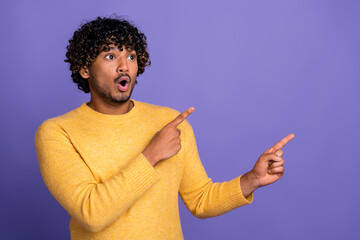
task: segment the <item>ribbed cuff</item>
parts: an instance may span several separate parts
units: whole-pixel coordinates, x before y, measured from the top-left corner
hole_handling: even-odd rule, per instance
[[[238,177],[228,182],[227,189],[231,190],[233,191],[228,191],[232,193],[230,196],[228,196],[225,208],[229,211],[238,207],[252,203],[253,199],[253,194],[251,193],[246,199],[243,195],[241,190],[240,181],[241,176]]]
[[[149,188],[160,180],[159,176],[153,167],[145,157],[142,153],[124,170],[124,177],[130,180],[128,180],[128,184],[131,189],[137,197],[139,197],[145,193]]]

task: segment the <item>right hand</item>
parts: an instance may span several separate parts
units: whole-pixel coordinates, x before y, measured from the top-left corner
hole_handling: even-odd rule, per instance
[[[142,153],[147,158],[150,163],[154,166],[159,162],[166,159],[170,158],[175,155],[179,152],[181,148],[180,131],[177,127],[181,123],[194,111],[194,107],[191,107],[185,111],[177,116],[174,120],[170,122],[166,125],[159,131],[155,134],[150,143],[145,149]]]

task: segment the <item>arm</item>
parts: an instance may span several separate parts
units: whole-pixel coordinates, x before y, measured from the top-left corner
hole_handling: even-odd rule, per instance
[[[185,155],[182,159],[184,162],[183,175],[179,191],[182,198],[188,209],[197,217],[202,218],[215,216],[223,214],[235,208],[251,202],[253,196],[249,196],[247,200],[242,195],[239,181],[240,177],[236,178],[229,182],[219,183],[214,183],[208,178],[199,158],[196,147],[196,143],[191,126],[185,120],[194,110],[193,106],[180,114],[172,121],[163,127],[160,131],[156,133],[150,143],[143,152],[146,157],[153,166],[159,162],[167,159],[178,153],[181,148],[186,148],[182,151]],[[182,140],[180,140],[180,134],[183,135]],[[183,130],[181,132],[178,127]]]
[[[214,183],[212,181],[207,175],[198,155],[195,138],[191,126],[186,122],[184,122],[183,127],[184,137],[184,141],[182,144],[185,149],[184,172],[180,187],[180,195],[190,212],[195,216],[201,218],[205,218],[217,216],[223,214],[241,206],[251,203],[253,196],[250,194],[246,199],[243,195],[240,185],[240,181],[242,177],[238,177],[228,182]]]
[[[93,232],[100,231],[117,219],[160,179],[154,169],[144,156],[140,154],[124,169],[117,174],[103,182],[97,182],[84,161],[73,145],[67,134],[61,127],[52,121],[46,121],[41,125],[37,131],[35,139],[37,154],[41,173],[45,183],[49,190],[56,199],[76,221],[88,230]]]

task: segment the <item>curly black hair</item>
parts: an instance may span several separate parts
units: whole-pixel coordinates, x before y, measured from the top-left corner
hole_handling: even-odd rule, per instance
[[[147,50],[146,36],[127,20],[119,17],[104,18],[98,17],[97,19],[87,22],[74,32],[72,39],[69,40],[69,44],[67,47],[66,59],[63,61],[70,63],[71,76],[73,80],[78,86],[78,88],[86,93],[90,92],[88,80],[82,77],[79,72],[82,67],[90,67],[92,63],[101,51],[110,51],[106,46],[113,44],[120,48],[124,46],[136,51],[138,67],[137,77],[145,71],[145,67],[151,64]]]

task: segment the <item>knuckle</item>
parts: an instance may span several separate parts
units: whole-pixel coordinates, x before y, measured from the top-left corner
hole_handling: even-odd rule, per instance
[[[280,148],[277,152],[276,150],[276,153],[278,156],[282,156],[283,154],[283,152]]]
[[[276,161],[281,161],[282,158],[280,158],[282,157],[277,154],[275,153],[271,155],[271,158]]]
[[[175,137],[179,139],[180,139],[180,134],[177,130],[175,133]]]
[[[178,136],[176,135],[178,135],[177,131],[172,130],[172,131],[169,132],[169,135],[173,138],[177,138]]]

